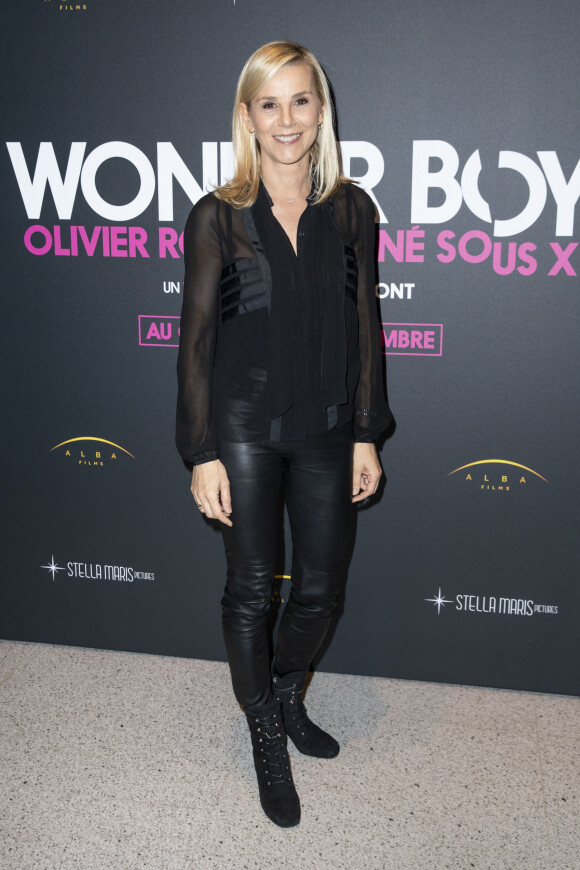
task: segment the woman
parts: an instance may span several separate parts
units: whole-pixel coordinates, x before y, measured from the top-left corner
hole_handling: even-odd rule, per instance
[[[374,207],[371,198],[342,175],[333,125],[333,109],[325,75],[313,55],[297,43],[278,41],[260,47],[247,61],[239,79],[233,112],[234,178],[199,200],[190,213],[185,230],[185,276],[178,365],[179,386],[176,443],[183,458],[194,464],[191,489],[199,511],[222,524],[227,564],[227,582],[221,603],[223,631],[234,692],[248,719],[262,807],[271,820],[283,827],[299,824],[301,808],[289,765],[286,734],[304,754],[331,759],[339,752],[338,742],[309,719],[300,697],[308,669],[328,630],[345,570],[353,507],[376,491],[381,473],[374,440],[392,420],[382,385],[382,359],[375,294]],[[277,558],[277,504],[281,488],[287,504],[293,539],[292,588],[280,623],[274,660],[270,665],[267,627]]]

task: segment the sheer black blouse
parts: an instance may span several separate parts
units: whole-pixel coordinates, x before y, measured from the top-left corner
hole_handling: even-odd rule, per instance
[[[262,440],[303,441],[307,435],[342,426],[353,426],[354,441],[373,441],[392,421],[385,395],[375,284],[375,208],[370,196],[353,184],[343,183],[338,194],[315,206],[312,191],[297,226],[297,255],[283,227],[272,213],[273,201],[261,181],[258,196],[252,207],[238,210],[207,193],[191,209],[184,232],[185,273],[178,358],[177,447],[183,459],[198,464],[218,458],[218,438],[244,443]]]

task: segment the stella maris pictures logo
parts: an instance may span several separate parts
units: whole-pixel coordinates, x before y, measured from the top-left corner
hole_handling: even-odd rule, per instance
[[[63,577],[79,580],[100,580],[132,583],[137,580],[155,581],[155,573],[151,571],[144,571],[136,569],[132,566],[83,562],[79,561],[69,561],[62,565],[55,561],[54,555],[52,555],[49,564],[39,566],[50,573],[53,582],[59,577],[59,572],[64,572]]]
[[[436,608],[438,617],[444,611],[446,606],[450,604],[450,609],[462,614],[475,613],[483,615],[526,616],[542,615],[557,615],[559,611],[559,605],[537,603],[530,599],[512,598],[503,596],[485,595],[470,593],[457,594],[453,597],[447,599],[440,586],[433,598],[427,598],[423,600]]]
[[[441,608],[448,604],[452,604],[453,602],[446,599],[442,592],[440,586],[438,592],[436,596],[430,599],[426,599],[424,600],[434,604],[437,608],[438,615],[441,611]]]
[[[50,564],[41,566],[40,567],[47,570],[51,574],[53,582],[59,571],[64,571],[65,569],[64,567],[60,566],[56,563],[54,559],[54,555],[52,554]]]
[[[135,459],[133,455],[123,447],[113,442],[103,438],[91,436],[81,436],[66,440],[52,447],[50,452],[59,451],[60,455],[64,457],[65,461],[76,466],[85,466],[95,468],[101,468],[117,461],[125,456]]]
[[[536,471],[520,463],[507,460],[495,459],[486,459],[469,463],[453,470],[448,476],[457,475],[463,482],[481,491],[510,492],[518,488],[526,487],[531,480],[539,480],[548,485],[548,480]]]

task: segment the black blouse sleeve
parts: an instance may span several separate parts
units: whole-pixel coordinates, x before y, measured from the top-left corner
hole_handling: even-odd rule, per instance
[[[358,273],[357,305],[359,322],[359,345],[361,370],[354,403],[354,434],[356,442],[372,442],[391,424],[392,416],[386,398],[383,374],[383,359],[375,284],[375,206],[369,194],[351,184],[352,193],[356,203],[358,231],[354,247],[357,259]]]
[[[178,391],[176,423],[176,443],[179,453],[185,460],[197,465],[217,458],[217,444],[211,421],[211,398],[217,326],[219,288],[222,264],[217,217],[218,200],[211,194],[207,194],[198,201],[189,214],[184,231],[184,257],[185,271],[178,357],[177,363]]]

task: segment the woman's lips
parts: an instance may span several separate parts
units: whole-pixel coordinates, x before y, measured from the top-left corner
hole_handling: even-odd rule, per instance
[[[278,136],[274,136],[275,140],[281,144],[286,145],[291,145],[298,141],[302,134],[298,133],[299,134],[292,134],[292,138],[282,138]]]

